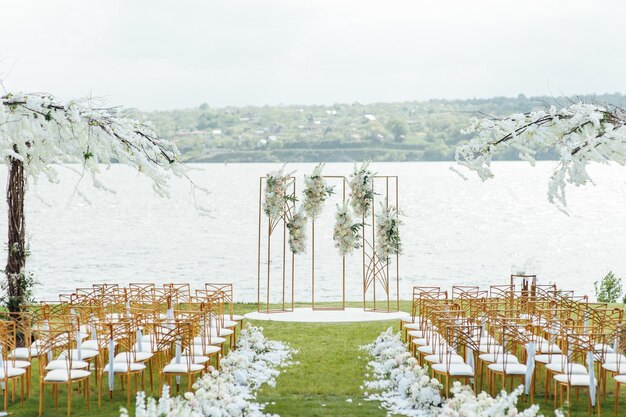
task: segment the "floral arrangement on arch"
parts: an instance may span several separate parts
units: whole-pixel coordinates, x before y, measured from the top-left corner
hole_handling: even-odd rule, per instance
[[[324,166],[324,164],[318,164],[314,169],[310,176],[305,175],[304,179],[303,202],[304,209],[308,218],[313,219],[317,217],[321,213],[325,200],[334,193],[334,187],[326,185],[326,181],[321,174]]]
[[[344,256],[361,247],[360,239],[361,241],[360,229],[362,228],[362,224],[357,222],[355,223],[353,219],[348,206],[348,201],[337,205],[337,212],[334,219],[336,220],[333,233],[333,239],[335,242],[335,247],[338,248],[340,255]]]
[[[292,176],[293,172],[288,174],[284,174],[284,165],[280,170],[266,174],[266,183],[264,197],[263,210],[268,217],[275,219],[283,215],[285,212],[289,203],[295,203],[296,199],[295,195],[288,190],[293,185],[294,179]]]
[[[359,217],[362,217],[369,213],[374,197],[374,187],[373,178],[376,174],[369,169],[370,161],[367,161],[359,166],[355,161],[353,172],[350,176],[349,186],[351,191],[350,192],[349,200],[353,209],[355,214]]]
[[[293,254],[300,254],[305,252],[306,248],[306,239],[307,237],[305,227],[307,223],[307,218],[302,207],[296,212],[295,212],[287,222],[286,226],[289,232],[289,236],[288,243]]]
[[[402,223],[398,209],[394,206],[381,202],[381,211],[377,214],[376,233],[377,242],[376,249],[377,255],[382,259],[387,261],[391,255],[397,255],[402,253],[402,243],[399,232],[399,227]]]

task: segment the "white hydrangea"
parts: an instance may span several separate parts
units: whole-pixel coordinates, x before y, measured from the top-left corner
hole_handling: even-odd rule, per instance
[[[294,182],[293,173],[284,174],[285,165],[280,170],[268,173],[266,178],[263,207],[264,213],[271,219],[276,219],[283,216],[287,210],[287,207],[290,202],[295,203],[295,197],[294,192],[290,190]]]
[[[286,224],[289,234],[288,242],[291,250],[294,254],[300,254],[305,252],[306,248],[306,237],[307,239],[306,230],[307,218],[302,209],[300,209],[290,217]]]
[[[386,204],[381,201],[381,207],[377,215],[376,232],[376,237],[377,241],[376,250],[378,257],[384,261],[388,261],[390,256],[402,253],[402,244],[399,232],[399,227],[402,223],[399,212],[395,206]]]
[[[349,200],[354,212],[358,217],[362,217],[366,215],[370,212],[371,207],[374,197],[374,177],[376,174],[369,170],[370,161],[366,161],[360,166],[355,162],[354,167],[349,183],[350,191]]]

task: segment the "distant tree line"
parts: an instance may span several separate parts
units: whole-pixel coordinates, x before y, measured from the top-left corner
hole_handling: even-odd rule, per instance
[[[191,109],[139,113],[142,118],[153,121],[160,135],[173,140],[178,146],[187,161],[209,162],[347,161],[370,158],[377,161],[430,161],[453,160],[457,143],[469,139],[460,132],[472,117],[499,116],[526,112],[554,105],[558,107],[572,101],[596,102],[610,106],[626,107],[626,96],[619,93],[589,96],[559,97],[527,97],[521,94],[515,98],[499,97],[486,99],[444,100],[364,104],[360,103],[327,105],[254,106],[213,108],[206,103]],[[498,155],[498,159],[518,159],[515,151]],[[546,152],[538,159],[552,159],[556,156]]]

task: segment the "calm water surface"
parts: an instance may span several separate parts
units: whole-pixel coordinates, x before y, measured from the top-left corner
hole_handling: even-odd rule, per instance
[[[173,180],[170,200],[154,194],[147,180],[125,167],[115,166],[103,173],[102,180],[115,194],[94,189],[87,178],[77,187],[90,203],[74,192],[78,179],[75,174],[60,167],[61,184],[51,184],[42,178],[37,186],[31,185],[27,200],[27,229],[32,255],[27,263],[40,282],[35,292],[39,299],[55,298],[58,293],[104,281],[121,283],[142,282],[189,281],[199,286],[208,281],[235,282],[236,298],[241,301],[256,301],[257,281],[258,177],[280,166],[272,164],[193,165],[192,178],[211,192],[208,196],[196,192],[196,201],[210,209],[209,217],[195,209],[189,185],[183,180]],[[400,206],[406,216],[401,230],[405,253],[400,259],[401,291],[409,298],[411,285],[491,284],[505,282],[514,265],[526,265],[539,273],[541,282],[555,282],[565,287],[592,294],[593,282],[611,270],[626,277],[626,169],[614,166],[594,166],[590,171],[597,185],[569,189],[569,216],[562,213],[546,201],[547,180],[554,163],[544,162],[533,168],[522,162],[494,163],[496,179],[483,183],[471,175],[468,182],[449,170],[450,163],[377,163],[372,168],[379,173],[400,176]],[[337,299],[340,260],[331,242],[334,204],[329,204],[316,232],[317,300]],[[310,254],[296,257],[296,300],[310,301]],[[355,255],[347,259],[347,295],[352,301],[361,299],[360,257]],[[352,164],[326,164],[326,175],[349,175]],[[315,164],[293,164],[301,184],[301,175],[309,173]],[[2,206],[0,228],[6,231],[6,206]]]

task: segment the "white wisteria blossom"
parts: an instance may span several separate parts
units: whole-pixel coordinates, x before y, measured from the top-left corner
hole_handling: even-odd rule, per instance
[[[305,175],[304,179],[303,202],[304,209],[307,215],[311,219],[315,219],[322,211],[326,199],[334,193],[334,186],[328,186],[325,179],[321,174],[325,164],[318,164],[314,169],[310,176]]]
[[[399,333],[394,333],[391,328],[380,334],[374,343],[361,347],[374,358],[368,365],[373,379],[364,381],[364,388],[371,392],[366,393],[366,400],[380,401],[383,408],[387,409],[387,416],[400,415],[420,417],[429,417],[437,414],[442,400],[440,393],[442,386],[438,380],[429,377],[427,369],[420,367],[405,345],[401,340]]]
[[[290,190],[294,183],[293,173],[284,173],[285,165],[280,170],[266,174],[266,180],[264,196],[263,209],[266,215],[272,219],[276,219],[282,216],[287,212],[289,203],[295,203],[295,191]]]
[[[194,392],[188,392],[181,396],[170,398],[168,386],[164,386],[161,399],[147,398],[142,391],[137,394],[135,417],[268,417],[263,411],[265,405],[254,402],[257,390],[264,384],[274,387],[281,368],[294,364],[293,355],[297,352],[282,342],[269,340],[265,338],[260,327],[253,327],[249,323],[242,332],[237,344],[237,349],[232,351],[221,361],[221,371],[212,369],[193,385]],[[122,408],[120,417],[128,417],[128,411]]]
[[[502,118],[473,118],[469,126],[461,132],[472,136],[468,143],[458,146],[456,150],[456,162],[476,172],[483,181],[492,177],[491,162],[495,154],[512,150],[518,152],[520,158],[534,164],[538,154],[550,152],[558,156],[559,160],[555,169],[550,178],[548,188],[548,199],[563,209],[567,205],[565,190],[568,183],[578,186],[592,181],[587,171],[589,162],[626,164],[626,112],[621,109],[592,104],[578,103],[559,109],[553,106],[546,110],[533,111],[529,113],[515,114]]]
[[[333,232],[333,239],[340,255],[344,256],[361,247],[361,240],[360,229],[362,228],[362,224],[354,221],[350,212],[347,201],[337,205],[337,211],[335,217],[335,224]]]
[[[367,161],[359,165],[355,162],[352,174],[351,173],[349,183],[350,191],[349,200],[354,212],[358,217],[362,217],[366,215],[370,212],[371,207],[374,197],[374,177],[376,174],[369,170],[370,161]]]
[[[19,305],[29,300],[33,280],[25,270],[27,253],[25,235],[24,199],[28,180],[37,181],[40,175],[45,175],[52,182],[58,182],[57,167],[64,166],[78,174],[80,182],[84,176],[90,177],[96,187],[107,189],[97,178],[103,166],[118,163],[128,165],[151,179],[154,191],[162,195],[168,195],[168,180],[172,175],[188,177],[184,165],[180,163],[180,153],[172,142],[159,138],[151,124],[133,118],[130,113],[120,108],[102,107],[97,100],[91,99],[64,101],[47,93],[6,93],[0,97],[0,154],[9,168],[7,191],[8,213],[8,257],[5,271],[7,279],[5,300],[9,311],[19,311]],[[78,195],[82,195],[76,187]],[[78,164],[78,170],[73,164]]]
[[[65,102],[47,93],[8,93],[0,98],[0,150],[5,161],[16,160],[23,162],[25,175],[36,181],[41,173],[54,183],[58,181],[57,168],[60,164],[73,163],[81,164],[84,172],[90,176],[95,186],[102,188],[103,184],[96,177],[101,172],[102,164],[109,165],[114,162],[129,165],[152,180],[155,191],[160,194],[167,194],[169,173],[179,176],[185,175],[186,169],[180,162],[180,154],[174,142],[159,138],[151,124],[133,118],[129,112],[119,107],[108,108],[99,106],[99,101],[92,99],[79,99]]]
[[[376,237],[377,241],[376,248],[376,252],[379,258],[388,262],[390,255],[402,254],[402,244],[399,231],[399,227],[402,223],[398,209],[394,206],[381,202],[381,207],[376,217]]]
[[[291,251],[295,254],[300,254],[305,252],[306,248],[306,238],[307,240],[306,230],[307,218],[302,208],[301,208],[290,217],[286,224],[289,234],[288,242]]]

